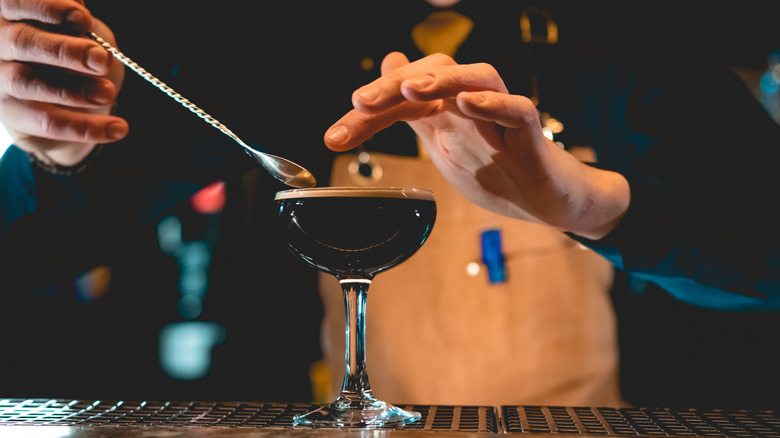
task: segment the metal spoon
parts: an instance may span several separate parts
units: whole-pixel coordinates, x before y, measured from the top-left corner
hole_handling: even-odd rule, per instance
[[[93,32],[89,32],[88,36],[103,47],[122,63],[146,80],[208,123],[222,132],[244,147],[247,153],[254,158],[274,177],[291,187],[302,188],[312,187],[316,185],[316,181],[312,174],[301,166],[283,158],[257,151],[246,144],[224,125],[175,91],[141,67],[117,49]]]

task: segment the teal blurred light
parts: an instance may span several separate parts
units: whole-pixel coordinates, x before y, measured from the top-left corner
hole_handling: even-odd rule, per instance
[[[184,321],[167,324],[161,331],[159,339],[159,359],[162,370],[170,377],[177,380],[196,380],[204,378],[210,370],[212,361],[212,349],[223,341],[225,337],[225,329],[221,324],[214,322],[192,321]]]

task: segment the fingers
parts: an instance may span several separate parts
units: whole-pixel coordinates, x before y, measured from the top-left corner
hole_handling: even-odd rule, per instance
[[[59,70],[37,68],[25,63],[0,63],[0,98],[10,97],[20,100],[27,100],[88,108],[109,105],[113,102],[117,94],[117,89],[113,82],[105,78],[103,78],[64,74]]]
[[[113,43],[113,34],[100,20],[94,19],[82,0],[0,0],[0,121],[11,135],[15,144],[28,151],[45,155],[55,162],[67,165],[87,153],[96,143],[109,143],[123,138],[128,132],[128,123],[120,118],[108,115],[124,78],[124,67],[98,44],[82,34],[91,29]]]
[[[85,37],[75,36],[47,31],[25,22],[10,22],[4,21],[0,27],[0,61],[28,62],[59,67],[84,74],[97,75],[104,75],[109,71],[110,55],[98,44]]]
[[[29,133],[23,135],[44,138],[50,141],[77,142],[90,144],[114,142],[123,138],[127,135],[129,129],[126,121],[118,117],[103,114],[87,112],[40,102],[21,101],[9,98],[0,105],[0,118],[10,133]]]
[[[353,92],[353,105],[357,108],[345,115],[325,133],[324,142],[331,149],[341,151],[356,147],[376,133],[398,121],[415,120],[434,112],[441,102],[425,102],[419,103],[407,102],[405,97],[400,93],[400,85],[406,77],[413,75],[419,71],[424,71],[426,67],[441,64],[453,64],[452,59],[443,55],[429,57],[411,64],[403,54],[394,52],[386,56],[381,67],[384,76]]]
[[[451,58],[441,54],[429,56],[411,64],[401,53],[391,53],[382,62],[382,77],[356,90],[352,98],[355,109],[343,117],[325,133],[325,144],[331,149],[341,151],[355,147],[376,133],[397,121],[413,122],[429,116],[451,111],[464,112],[452,102],[456,96],[463,95],[463,105],[475,118],[492,122],[509,127],[527,126],[537,117],[535,108],[529,100],[518,96],[509,97],[505,84],[496,70],[488,64],[457,65]],[[486,105],[475,100],[483,94],[492,98]],[[438,123],[448,123],[443,118]]]
[[[109,55],[100,45],[84,36],[78,36],[89,30],[96,21],[84,5],[82,0],[0,0],[0,61],[25,62],[53,66],[84,74],[101,76],[108,73],[111,60]]]
[[[447,65],[452,65],[456,64],[451,58],[441,54],[432,55],[415,62],[404,64],[405,58],[399,53],[392,53],[385,58],[382,65],[383,75],[376,80],[360,88],[353,93],[352,102],[355,108],[366,113],[371,112],[382,111],[406,100],[400,89],[401,84],[407,79],[427,72],[437,67]],[[391,67],[399,67],[394,69]]]
[[[537,109],[531,100],[523,96],[513,95],[489,91],[481,91],[479,92],[462,92],[457,95],[456,103],[460,111],[467,116],[477,119],[496,123],[507,128],[520,129],[530,127],[540,127]]]
[[[405,121],[416,120],[436,111],[439,104],[435,102],[428,103],[400,105],[387,111],[373,114],[368,114],[355,110],[349,112],[325,132],[324,141],[327,147],[336,151],[343,151],[353,148],[370,139],[373,135],[398,121]]]
[[[479,63],[477,64],[443,66],[405,79],[401,85],[401,91],[405,98],[416,102],[454,97],[459,93],[465,91],[493,91],[507,94],[507,88],[495,68],[488,64]]]
[[[66,25],[78,33],[85,33],[91,28],[92,16],[84,4],[83,0],[0,0],[0,16],[10,21],[29,21],[52,25]]]
[[[499,74],[491,65],[482,63],[478,64],[458,65],[451,58],[440,54],[427,57],[410,65],[401,54],[390,54],[382,63],[383,76],[375,81],[357,90],[353,95],[353,104],[357,110],[369,113],[383,111],[406,100],[422,102],[454,97],[461,91],[475,91],[488,90],[507,93],[507,89]]]

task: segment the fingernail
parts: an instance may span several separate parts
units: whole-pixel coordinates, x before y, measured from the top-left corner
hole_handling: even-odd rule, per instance
[[[107,137],[113,140],[118,140],[124,137],[127,133],[125,125],[118,123],[111,123],[106,126],[106,133]]]
[[[112,89],[106,82],[100,81],[96,81],[89,84],[86,89],[86,96],[89,101],[93,103],[100,104],[106,104],[110,103],[113,99],[113,94]]]
[[[108,67],[108,63],[109,59],[108,53],[102,47],[98,46],[90,47],[85,54],[85,62],[86,66],[98,73],[102,73],[106,71]]]
[[[420,90],[418,89],[423,89],[428,87],[433,84],[434,80],[435,80],[435,76],[431,74],[427,74],[415,77],[408,79],[404,81],[405,85],[410,85],[414,88]]]
[[[326,138],[329,142],[334,143],[341,143],[347,140],[349,136],[349,130],[346,126],[342,125],[338,125],[328,130],[326,134]]]
[[[371,86],[365,87],[359,89],[354,93],[358,96],[365,102],[372,102],[379,97],[379,89],[376,87]]]

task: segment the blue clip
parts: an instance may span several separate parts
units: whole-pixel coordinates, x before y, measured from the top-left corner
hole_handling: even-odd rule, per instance
[[[502,251],[501,238],[501,234],[500,230],[494,229],[481,232],[482,261],[487,268],[488,272],[488,279],[491,284],[507,282],[507,278],[505,266],[505,259]]]

